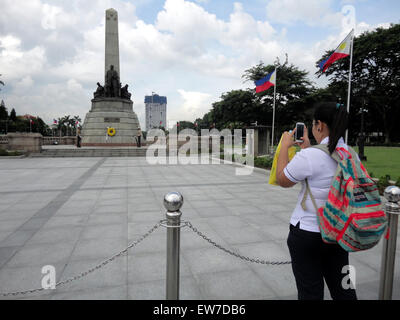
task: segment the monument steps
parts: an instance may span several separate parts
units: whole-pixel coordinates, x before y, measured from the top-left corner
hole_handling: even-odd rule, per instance
[[[146,155],[147,148],[117,148],[113,147],[111,148],[99,148],[93,149],[87,148],[77,149],[45,149],[40,153],[33,153],[29,156],[34,157],[95,157],[145,157]]]

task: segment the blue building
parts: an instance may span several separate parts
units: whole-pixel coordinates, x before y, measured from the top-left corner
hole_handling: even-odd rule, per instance
[[[158,94],[152,93],[152,96],[145,96],[145,106],[146,128],[146,132],[153,128],[163,127],[166,128],[167,126],[166,120],[167,106],[167,97],[163,96],[159,96]]]

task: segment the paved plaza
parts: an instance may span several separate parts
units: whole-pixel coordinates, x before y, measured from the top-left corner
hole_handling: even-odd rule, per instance
[[[269,171],[257,170],[250,175],[235,175],[235,165],[149,165],[145,158],[42,158],[0,159],[0,293],[40,288],[42,279],[41,268],[46,265],[55,266],[57,282],[84,272],[122,250],[139,238],[166,216],[162,198],[166,192],[179,191],[183,196],[182,219],[191,222],[193,226],[217,243],[228,249],[249,257],[272,261],[290,261],[286,240],[289,230],[289,220],[301,186],[285,189],[267,184]],[[185,226],[181,235],[181,270],[180,299],[298,299],[291,265],[263,265],[247,262],[217,249]],[[166,257],[166,229],[160,226],[142,242],[110,263],[80,279],[52,290],[14,297],[4,297],[0,299],[165,299]],[[381,244],[368,251],[350,254],[350,262],[356,269],[357,294],[360,299],[378,299]],[[400,242],[398,238],[393,299],[400,299]],[[331,299],[327,288],[324,299]]]

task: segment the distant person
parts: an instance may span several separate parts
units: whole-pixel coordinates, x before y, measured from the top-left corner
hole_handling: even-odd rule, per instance
[[[79,134],[77,137],[77,147],[80,148],[81,146],[81,137]]]
[[[141,145],[141,139],[142,133],[140,128],[138,128],[137,137],[137,145],[140,149]]]
[[[343,267],[349,265],[349,254],[338,244],[326,244],[322,239],[315,209],[309,194],[307,197],[304,210],[301,204],[306,189],[305,180],[307,180],[312,194],[318,207],[323,206],[327,200],[332,180],[337,168],[338,163],[323,151],[316,148],[311,148],[307,128],[304,128],[303,142],[299,143],[294,142],[293,137],[295,130],[283,134],[277,168],[277,181],[279,185],[286,188],[291,187],[298,183],[303,185],[290,220],[290,229],[287,242],[292,262],[292,268],[296,282],[299,300],[322,300],[324,295],[324,279],[328,287],[333,300],[357,300],[356,291],[352,288],[344,289],[342,283],[345,274],[342,273]],[[345,134],[348,122],[348,114],[344,106],[333,103],[321,103],[315,108],[312,130],[313,135],[318,144],[327,144],[331,155],[337,146],[349,149],[343,138]],[[292,160],[288,163],[288,149],[295,144],[299,145],[302,150],[295,155]]]

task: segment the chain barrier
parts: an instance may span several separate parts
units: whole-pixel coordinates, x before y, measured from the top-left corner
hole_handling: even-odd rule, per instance
[[[202,238],[214,246],[229,254],[246,261],[260,264],[271,265],[280,265],[291,264],[291,261],[268,261],[252,258],[247,257],[234,252],[230,250],[223,247],[212,240],[202,233],[189,222],[186,222],[185,225],[187,226],[194,232]]]
[[[161,226],[163,221],[161,220],[155,225],[147,232],[141,237],[133,242],[127,247],[123,250],[104,261],[92,268],[80,274],[75,276],[59,282],[55,284],[56,287],[61,286],[74,281],[80,279],[97,270],[103,267],[117,258],[124,254],[130,249],[134,247],[141,242],[157,229]],[[0,293],[0,296],[4,297],[21,295],[30,294],[42,291],[49,289],[41,288],[33,289],[24,291],[20,291],[7,293]]]
[[[113,261],[124,254],[130,249],[134,247],[140,243],[145,239],[158,228],[161,226],[168,228],[181,228],[186,226],[190,229],[196,234],[217,248],[227,253],[245,261],[255,263],[267,265],[280,265],[291,264],[291,261],[269,261],[252,258],[244,256],[223,247],[212,240],[205,235],[196,228],[188,221],[182,221],[181,225],[175,226],[170,226],[166,225],[166,220],[161,220],[155,225],[147,232],[137,240],[131,243],[128,247],[109,258],[92,268],[86,271],[75,276],[59,282],[55,284],[55,288],[77,280],[82,278],[95,271],[103,267],[109,263]],[[41,287],[43,288],[38,288],[24,291],[20,291],[5,293],[0,293],[2,297],[30,294],[43,291],[48,289]]]

